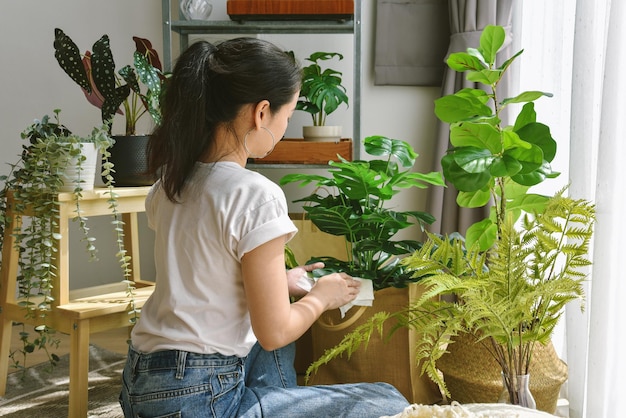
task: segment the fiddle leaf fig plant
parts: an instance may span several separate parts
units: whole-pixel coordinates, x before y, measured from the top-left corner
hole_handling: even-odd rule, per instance
[[[343,60],[343,54],[332,52],[315,52],[305,59],[313,63],[303,68],[302,86],[300,93],[300,98],[296,104],[296,110],[302,110],[312,115],[313,126],[324,126],[326,122],[326,117],[331,114],[342,104],[348,105],[349,100],[345,88],[342,84],[342,73],[336,70],[330,68],[322,69],[321,61],[325,61],[335,58],[339,60]]]
[[[552,170],[550,165],[556,154],[556,142],[552,137],[548,125],[538,122],[533,101],[545,96],[552,97],[550,93],[535,91],[523,92],[514,97],[504,98],[499,96],[498,85],[513,62],[523,51],[519,52],[498,66],[496,62],[496,54],[503,44],[505,37],[504,29],[499,26],[487,26],[482,33],[479,49],[469,48],[467,52],[450,53],[447,63],[453,70],[466,73],[467,79],[484,87],[466,88],[435,100],[435,114],[442,121],[450,124],[450,140],[451,146],[441,162],[444,176],[458,191],[457,204],[462,207],[481,207],[492,203],[490,217],[471,226],[466,232],[467,247],[471,247],[475,242],[483,252],[491,247],[499,237],[499,232],[507,212],[513,213],[517,219],[524,212],[541,211],[549,197],[529,192],[530,188],[549,178],[555,178],[560,174]],[[513,125],[505,125],[501,119],[502,112],[507,106],[511,112],[515,104],[523,104]]]
[[[588,254],[595,220],[595,207],[591,202],[566,196],[567,186],[550,197],[529,192],[529,188],[556,176],[549,165],[556,155],[556,144],[547,125],[537,122],[533,101],[550,94],[537,91],[524,92],[510,98],[501,98],[498,85],[514,59],[520,56],[521,51],[500,65],[496,65],[496,54],[504,44],[504,28],[497,26],[487,26],[480,36],[480,47],[449,55],[448,64],[454,70],[467,73],[467,78],[485,88],[466,88],[435,101],[435,113],[442,121],[450,123],[450,149],[441,162],[445,178],[459,190],[457,202],[462,207],[491,206],[491,216],[470,226],[465,239],[458,234],[448,236],[428,235],[422,247],[400,262],[426,289],[422,297],[402,310],[392,313],[381,313],[345,336],[343,340],[310,366],[307,375],[314,372],[319,366],[344,353],[350,354],[367,342],[373,332],[383,332],[383,324],[392,319],[391,335],[399,328],[412,328],[421,338],[416,349],[416,364],[449,396],[445,382],[437,368],[437,362],[458,334],[465,333],[473,336],[499,364],[510,403],[518,403],[518,376],[528,374],[535,346],[548,343],[567,303],[584,300],[582,282],[585,278],[585,268],[591,264]],[[500,116],[503,109],[514,104],[522,105],[513,125],[504,125]]]
[[[82,57],[78,47],[74,42],[63,30],[56,28],[54,41],[55,57],[63,70],[80,86],[89,102],[100,109],[103,123],[111,121],[116,113],[125,115],[125,135],[135,135],[137,121],[148,112],[157,126],[161,121],[161,100],[165,92],[168,75],[164,73],[158,54],[149,40],[134,36],[136,49],[133,55],[133,65],[125,65],[116,73],[116,66],[111,49],[108,35],[104,35],[93,44],[92,51],[86,51]],[[145,91],[141,88],[141,84],[145,85]],[[123,105],[123,110],[119,109]]]
[[[297,182],[302,186],[311,184],[316,187],[315,192],[294,202],[304,202],[304,209],[313,223],[322,231],[333,235],[345,237],[347,261],[321,255],[310,261],[324,261],[325,269],[314,272],[319,276],[331,271],[341,271],[373,281],[374,289],[389,287],[403,287],[412,280],[411,276],[399,262],[401,256],[411,253],[422,245],[418,240],[393,240],[394,236],[401,230],[416,225],[422,227],[435,221],[431,214],[421,211],[396,211],[387,206],[389,202],[397,193],[410,188],[425,188],[431,185],[443,186],[442,173],[434,172],[425,174],[412,171],[417,155],[408,142],[381,136],[371,136],[364,139],[364,148],[367,153],[380,159],[348,161],[341,157],[339,162],[330,161],[328,168],[329,176],[297,173],[285,175],[280,181],[281,185]]]

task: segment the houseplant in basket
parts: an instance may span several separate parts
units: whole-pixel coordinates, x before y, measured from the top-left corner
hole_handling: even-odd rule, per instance
[[[309,113],[312,118],[313,126],[303,126],[303,136],[305,140],[320,141],[339,141],[341,137],[341,126],[326,125],[326,117],[336,111],[341,104],[349,105],[345,87],[342,84],[342,73],[330,68],[322,69],[321,62],[335,58],[339,60],[344,59],[341,54],[333,52],[315,52],[305,59],[312,63],[302,69],[303,76],[300,97],[296,105],[296,109]]]
[[[53,302],[52,294],[55,272],[56,249],[54,242],[61,238],[57,230],[59,216],[57,195],[62,192],[72,193],[76,208],[76,217],[88,255],[92,259],[96,258],[95,238],[90,234],[87,219],[83,214],[80,199],[86,191],[92,189],[95,178],[95,163],[88,162],[83,150],[91,148],[102,156],[103,176],[109,189],[111,212],[114,216],[113,225],[117,235],[118,255],[126,277],[128,273],[128,262],[124,249],[123,235],[120,228],[121,218],[116,211],[116,196],[112,188],[112,165],[108,160],[108,150],[113,142],[109,135],[109,128],[107,124],[94,128],[90,134],[83,137],[73,133],[59,121],[60,110],[56,109],[52,118],[48,115],[36,120],[20,134],[25,141],[19,160],[12,165],[9,175],[0,176],[3,186],[0,192],[0,249],[5,256],[10,248],[3,248],[10,232],[15,246],[20,249],[18,263],[19,271],[17,279],[20,304],[23,308],[25,318],[34,319],[39,324],[35,326],[36,336],[31,336],[23,323],[20,335],[22,348],[10,354],[14,366],[23,370],[26,355],[36,349],[42,349],[47,353],[50,365],[54,366],[59,358],[49,350],[58,345],[54,330],[47,325],[46,318]],[[132,282],[128,281],[128,291],[132,293]]]
[[[371,281],[374,292],[373,307],[360,306],[350,309],[345,318],[341,318],[338,311],[325,314],[313,327],[313,355],[317,356],[340,340],[345,332],[372,313],[381,309],[401,308],[407,304],[413,289],[410,285],[414,280],[408,270],[400,262],[402,257],[413,252],[421,246],[421,242],[414,239],[397,239],[395,234],[412,226],[420,227],[435,220],[429,213],[418,211],[395,211],[390,204],[394,196],[410,188],[425,188],[431,185],[443,186],[441,173],[419,173],[412,170],[417,155],[407,142],[380,136],[371,136],[364,139],[364,149],[374,159],[350,161],[343,159],[329,162],[328,175],[295,173],[284,176],[280,181],[282,185],[295,182],[315,186],[315,192],[296,201],[304,203],[304,209],[311,222],[324,233],[345,238],[345,257],[341,258],[315,253],[310,261],[323,261],[326,267],[314,272],[317,276],[332,272],[347,272],[353,276]],[[372,369],[381,353],[373,348],[362,354],[363,358],[334,362],[313,379],[314,383],[385,380],[395,384],[408,398],[413,398],[413,389],[421,383],[411,378],[408,334],[398,335],[393,347],[380,347],[383,351],[394,352],[394,364],[384,370]],[[306,230],[301,231],[303,239],[307,240]],[[423,399],[434,399],[429,392]]]
[[[54,41],[55,57],[63,70],[80,86],[89,102],[100,109],[103,123],[114,120],[115,114],[123,114],[125,122],[125,132],[123,136],[114,136],[117,144],[111,150],[111,159],[117,168],[114,177],[117,186],[136,186],[152,184],[152,180],[143,174],[147,168],[145,157],[145,149],[149,137],[145,135],[137,135],[137,122],[148,113],[157,126],[161,120],[161,99],[165,93],[168,75],[163,72],[159,56],[149,40],[134,36],[136,49],[133,55],[133,65],[125,65],[117,73],[108,35],[104,35],[93,44],[92,51],[87,51],[81,56],[79,48],[63,30],[56,28]]]
[[[404,328],[414,329],[420,336],[416,360],[421,363],[421,372],[429,375],[449,396],[447,371],[443,362],[463,340],[471,340],[471,346],[482,351],[474,358],[491,356],[496,361],[495,378],[502,383],[493,398],[462,400],[472,402],[495,402],[503,386],[502,402],[535,404],[522,385],[530,373],[530,391],[540,378],[538,371],[533,382],[533,366],[545,350],[552,350],[551,336],[566,303],[584,298],[581,282],[584,278],[583,268],[590,264],[587,254],[595,215],[593,203],[565,196],[566,187],[551,197],[533,193],[528,189],[556,175],[549,166],[556,153],[556,144],[547,125],[537,122],[533,102],[548,93],[528,91],[511,98],[501,98],[498,94],[498,83],[521,51],[500,65],[496,66],[496,54],[503,44],[505,36],[503,27],[487,26],[481,35],[479,48],[449,55],[448,65],[485,88],[468,88],[436,100],[435,113],[441,120],[450,124],[451,147],[442,160],[444,177],[459,190],[457,202],[462,207],[492,206],[490,216],[468,228],[465,239],[459,236],[440,237],[430,234],[423,247],[402,261],[428,290],[418,299],[399,312],[381,314],[348,336],[336,347],[315,363],[311,370],[338,355],[353,352],[390,318],[396,324],[391,333]],[[532,393],[541,409],[554,412],[558,391],[564,377],[549,388],[549,396],[537,389]],[[505,127],[500,118],[503,108],[523,103],[513,125]],[[466,358],[460,361],[471,371],[474,360]]]

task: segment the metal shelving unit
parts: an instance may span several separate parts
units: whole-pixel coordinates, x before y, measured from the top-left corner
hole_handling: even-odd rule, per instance
[[[361,9],[360,0],[354,0],[354,20],[308,20],[236,21],[232,20],[218,21],[198,21],[172,20],[172,0],[162,0],[164,66],[166,71],[171,71],[173,59],[172,50],[172,32],[178,33],[180,50],[186,49],[189,43],[189,35],[205,34],[353,34],[353,49],[354,57],[352,110],[353,108],[353,157],[358,160],[360,153],[360,130],[361,56]],[[272,164],[254,164],[258,167],[270,168],[276,166]],[[287,168],[287,165],[277,165],[282,168]]]

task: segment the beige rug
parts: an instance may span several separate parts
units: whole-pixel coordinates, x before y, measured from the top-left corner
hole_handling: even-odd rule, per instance
[[[40,365],[29,368],[25,378],[21,379],[21,373],[13,373],[8,376],[7,389],[5,396],[0,398],[0,417],[15,418],[64,418],[68,417],[69,385],[69,355],[64,355],[51,373],[44,371],[44,365]],[[91,345],[90,350],[89,396],[89,417],[102,417],[113,418],[124,417],[117,399],[120,391],[121,374],[125,361],[125,356]]]

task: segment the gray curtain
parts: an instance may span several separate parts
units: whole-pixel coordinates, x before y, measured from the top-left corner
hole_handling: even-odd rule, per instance
[[[469,47],[478,47],[481,31],[488,25],[499,25],[504,27],[507,33],[507,43],[498,55],[499,61],[510,56],[512,6],[514,0],[448,0],[450,32],[450,41],[448,49],[448,54],[455,52],[464,52]],[[447,188],[431,188],[429,199],[428,210],[438,220],[428,228],[433,233],[447,234],[453,232],[458,232],[465,234],[466,229],[475,222],[488,216],[488,208],[471,209],[458,207],[456,203],[457,191],[449,183]],[[475,87],[474,83],[465,80],[465,75],[451,70],[446,66],[442,88],[442,96],[452,94],[465,87]],[[439,121],[437,128],[437,133],[434,160],[434,170],[441,171],[441,159],[445,154],[449,146],[449,125]],[[503,80],[499,85],[501,98],[508,97],[507,90],[508,80]]]
[[[376,14],[375,49],[375,85],[396,85],[441,86],[445,64],[443,59],[448,49],[448,41],[450,34],[448,23],[448,7],[445,0],[378,0]]]

